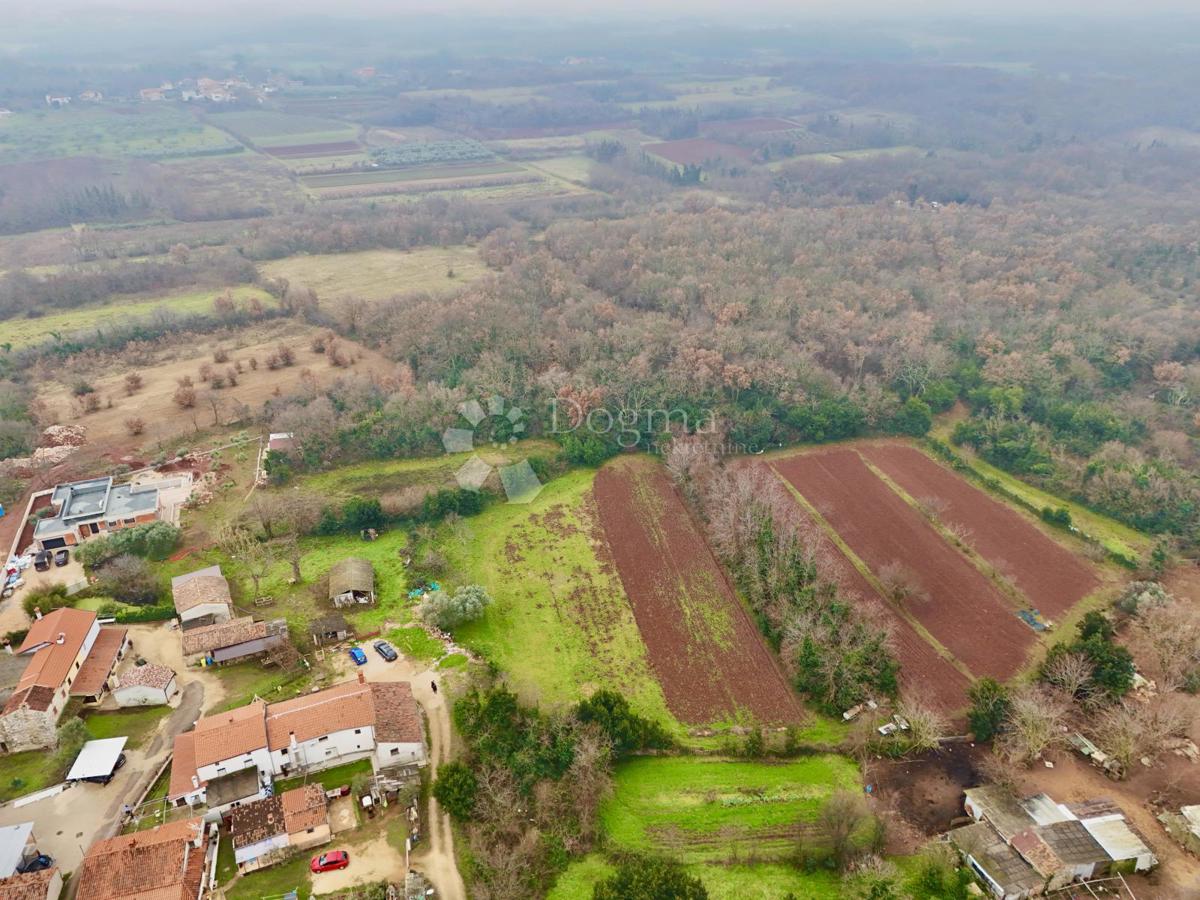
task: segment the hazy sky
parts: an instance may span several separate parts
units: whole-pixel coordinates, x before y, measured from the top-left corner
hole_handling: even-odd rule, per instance
[[[544,13],[602,16],[616,14],[645,16],[677,16],[702,10],[707,17],[725,15],[743,20],[749,15],[762,14],[775,18],[871,16],[890,19],[930,15],[960,17],[1064,16],[1140,18],[1157,13],[1197,13],[1197,0],[603,0],[505,0],[501,3],[487,0],[341,0],[332,5],[326,0],[206,0],[199,4],[192,0],[0,0],[0,15],[29,21],[75,12],[135,11],[155,16],[163,14],[195,16],[201,8],[206,19],[218,13],[257,18],[264,12],[277,15],[313,13],[340,17],[400,14],[427,11],[445,14],[458,12],[483,13],[490,16]]]

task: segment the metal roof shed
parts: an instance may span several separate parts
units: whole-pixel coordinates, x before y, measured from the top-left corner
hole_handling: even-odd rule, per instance
[[[26,850],[34,825],[33,821],[9,826],[0,827],[0,878],[7,878],[13,875],[25,859]]]
[[[1157,864],[1157,859],[1141,838],[1129,825],[1122,815],[1112,815],[1082,820],[1082,825],[1118,866],[1132,862],[1134,871],[1145,871]]]
[[[124,736],[113,738],[89,741],[84,745],[67,776],[67,781],[74,781],[89,778],[97,778],[111,775],[116,767],[118,759],[128,739]]]

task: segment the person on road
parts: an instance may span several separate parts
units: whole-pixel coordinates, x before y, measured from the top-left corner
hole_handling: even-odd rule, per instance
[[[433,693],[436,694],[438,693],[438,687],[436,681],[431,681],[431,688]]]

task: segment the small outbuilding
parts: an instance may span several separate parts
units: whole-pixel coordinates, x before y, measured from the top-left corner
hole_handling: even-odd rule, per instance
[[[223,623],[232,619],[232,599],[228,582],[223,575],[219,566],[215,565],[172,578],[172,591],[174,603],[181,625],[185,629]]]
[[[337,643],[353,636],[353,630],[342,613],[333,613],[314,620],[310,625],[310,633],[315,645],[320,646]]]
[[[139,666],[135,665],[119,675],[115,680],[117,686],[111,691],[119,707],[131,707],[161,705],[166,705],[178,691],[175,672],[167,666],[147,663]]]
[[[94,740],[86,742],[78,755],[66,777],[67,782],[105,779],[111,777],[118,768],[127,737],[121,737]]]
[[[331,568],[329,574],[329,598],[332,604],[338,608],[360,604],[371,604],[375,603],[374,576],[373,567],[370,561],[361,557],[349,557],[336,562]]]

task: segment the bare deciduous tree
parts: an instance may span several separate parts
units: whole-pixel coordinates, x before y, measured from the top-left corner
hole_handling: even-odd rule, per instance
[[[1090,660],[1081,652],[1068,652],[1057,655],[1046,667],[1043,674],[1045,681],[1062,693],[1067,698],[1073,700],[1085,700],[1091,691],[1091,683],[1094,672],[1094,667]]]
[[[1063,743],[1063,735],[1058,725],[1068,709],[1068,702],[1060,695],[1037,686],[1029,686],[1014,692],[1010,699],[1008,715],[1005,724],[1005,732],[999,743],[999,749],[1011,762],[1028,765],[1048,750]]]
[[[1134,762],[1144,756],[1152,756],[1161,750],[1163,742],[1169,737],[1185,732],[1188,721],[1171,698],[1159,696],[1146,703],[1125,700],[1102,711],[1092,730],[1094,738],[1101,747],[1120,763],[1126,773]]]
[[[842,790],[834,793],[824,803],[818,816],[818,824],[825,840],[836,868],[840,871],[844,871],[854,859],[857,849],[854,839],[855,832],[866,822],[870,814],[865,802],[858,793]]]
[[[907,698],[899,705],[898,714],[908,722],[910,727],[907,736],[914,750],[921,752],[936,749],[941,738],[948,732],[948,722],[941,712],[917,699]]]

